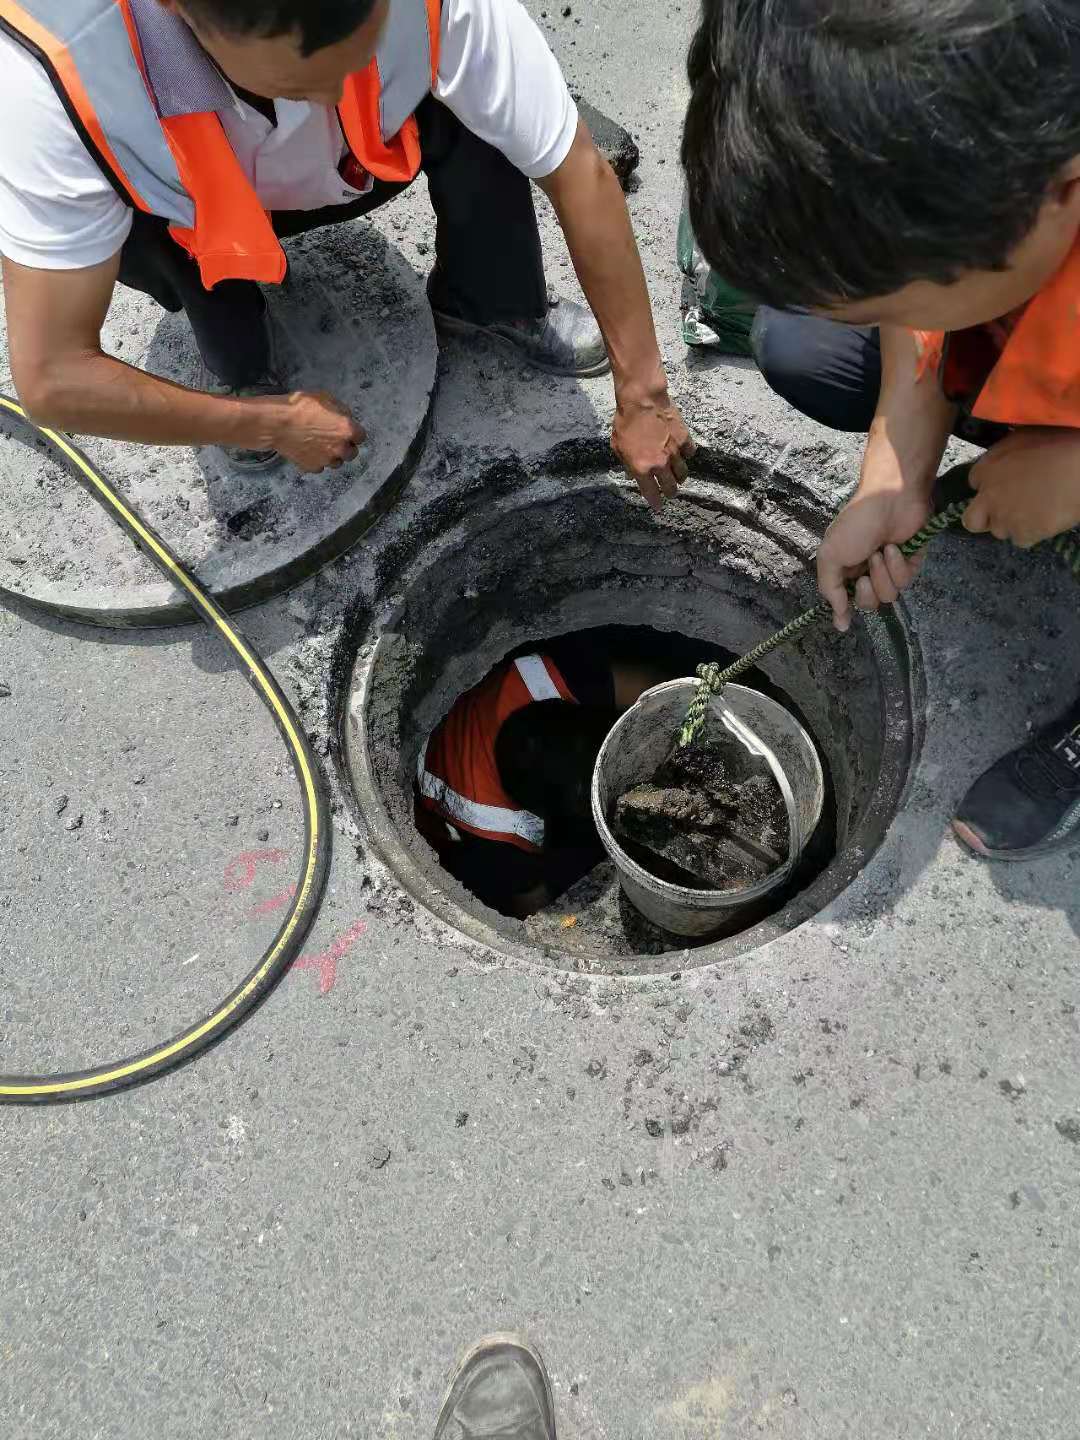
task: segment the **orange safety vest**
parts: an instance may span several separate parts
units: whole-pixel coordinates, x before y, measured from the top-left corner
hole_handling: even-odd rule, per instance
[[[454,830],[462,830],[479,837],[504,842],[534,854],[543,848],[545,833],[544,819],[518,806],[503,788],[496,761],[495,744],[502,726],[512,715],[534,702],[559,699],[577,702],[554,662],[547,655],[526,655],[500,668],[458,700],[444,721],[435,729],[419,759],[417,783],[419,807],[426,816],[438,817],[444,831],[425,823],[422,828],[439,850],[443,839],[459,839]]]
[[[270,220],[229,144],[217,111],[234,102],[230,90],[181,17],[153,0],[0,0],[0,29],[24,46],[44,67],[84,143],[122,198],[135,208],[168,220],[171,236],[197,261],[205,288],[233,279],[281,283],[287,262]],[[338,113],[347,145],[358,162],[377,179],[406,183],[417,175],[421,156],[415,109],[435,83],[439,63],[441,0],[394,0],[376,52],[366,70],[348,77]]]
[[[915,331],[920,351],[919,373],[937,372],[947,398],[966,405],[974,417],[1007,425],[1080,428],[1080,242],[1050,282],[1020,311],[994,326],[980,326],[954,333]]]

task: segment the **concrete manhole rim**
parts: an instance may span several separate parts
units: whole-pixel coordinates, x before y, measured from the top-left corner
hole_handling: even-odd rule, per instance
[[[382,586],[383,604],[368,613],[366,631],[350,630],[338,694],[333,698],[338,720],[334,758],[347,802],[362,834],[404,891],[457,938],[472,942],[502,961],[544,976],[556,972],[643,983],[681,972],[700,971],[750,954],[791,933],[821,913],[851,885],[873,857],[905,801],[922,742],[924,681],[921,652],[902,603],[885,615],[865,616],[860,622],[881,686],[883,704],[899,726],[882,716],[882,759],[858,823],[824,871],[776,914],[740,934],[691,950],[676,948],[632,965],[626,957],[610,956],[582,968],[581,957],[509,935],[428,878],[385,801],[369,743],[368,717],[374,686],[414,586],[423,575],[476,537],[463,531],[469,511],[453,514],[444,528],[429,537]],[[560,499],[615,491],[633,501],[637,490],[621,475],[598,476],[595,462],[588,477],[574,478],[560,466],[554,471],[536,467],[525,486],[507,498],[497,519],[554,503],[549,488],[553,474],[562,484]],[[742,490],[701,479],[684,488],[686,499],[751,526],[763,524]],[[800,546],[783,546],[774,535],[774,543],[804,564],[811,556]],[[360,713],[366,723],[350,723]]]

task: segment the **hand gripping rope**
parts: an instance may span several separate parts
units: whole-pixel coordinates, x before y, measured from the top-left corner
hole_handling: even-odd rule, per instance
[[[724,687],[778,648],[793,641],[809,628],[831,617],[832,611],[828,602],[822,601],[797,617],[745,655],[724,669],[714,662],[699,666],[696,673],[699,682],[679,735],[679,745],[684,748],[692,742],[704,723],[711,698],[720,694]],[[967,482],[970,465],[954,467],[938,484],[947,493],[954,493],[959,488],[967,492],[933,515],[924,527],[899,547],[901,554],[909,559],[923,549],[933,538],[960,522],[974,496]],[[1080,532],[1071,529],[1048,543],[1066,564],[1076,579],[1080,580]]]

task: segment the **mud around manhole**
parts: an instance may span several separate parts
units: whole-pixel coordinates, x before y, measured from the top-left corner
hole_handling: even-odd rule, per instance
[[[286,243],[291,274],[286,286],[266,289],[290,389],[330,390],[362,420],[370,436],[353,464],[307,477],[288,464],[254,475],[234,472],[220,450],[148,447],[93,439],[79,441],[90,458],[226,607],[235,609],[287,589],[348,548],[392,502],[411,474],[424,441],[436,378],[437,345],[423,282],[379,233],[361,219]],[[190,614],[183,600],[28,430],[0,416],[0,588],[99,623],[174,623]],[[104,335],[105,350],[142,369],[190,386],[200,385],[201,363],[185,316],[167,314],[144,296],[118,286]],[[0,336],[0,373],[9,371],[5,331]]]
[[[732,457],[705,455],[697,479],[656,519],[630,487],[612,474],[545,477],[439,524],[437,514],[411,530],[411,548],[399,550],[383,581],[389,608],[375,608],[369,630],[362,615],[352,638],[359,655],[343,705],[346,772],[357,797],[356,819],[402,884],[438,918],[486,945],[541,963],[622,973],[657,973],[744,952],[801,923],[846,887],[875,851],[897,807],[920,735],[921,663],[900,608],[860,623],[845,640],[824,628],[769,658],[763,678],[816,740],[831,778],[834,824],[829,849],[795,891],[776,896],[780,909],[741,917],[739,931],[694,951],[627,915],[611,865],[603,865],[545,914],[522,924],[490,912],[448,876],[414,827],[413,784],[420,749],[457,698],[505,658],[543,639],[609,626],[639,626],[741,654],[807,606],[815,596],[809,564],[830,515],[794,484]],[[759,518],[767,501],[769,525]]]

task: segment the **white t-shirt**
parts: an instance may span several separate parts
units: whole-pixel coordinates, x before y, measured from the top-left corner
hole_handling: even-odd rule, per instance
[[[43,269],[79,269],[101,263],[120,250],[131,228],[131,213],[82,144],[43,68],[16,42],[0,32],[0,245],[0,254],[26,266]],[[552,174],[568,155],[577,127],[577,113],[557,63],[544,38],[518,0],[443,0],[439,73],[434,92],[470,131],[500,150],[525,175],[536,180]],[[337,168],[346,148],[336,113],[326,106],[292,101],[276,101],[277,126],[237,97],[235,109],[221,113],[222,122],[243,169],[267,209],[306,210],[349,201],[359,193],[344,183]]]

